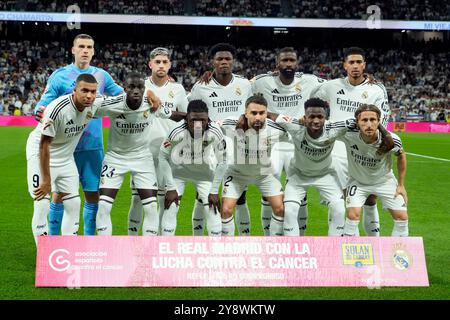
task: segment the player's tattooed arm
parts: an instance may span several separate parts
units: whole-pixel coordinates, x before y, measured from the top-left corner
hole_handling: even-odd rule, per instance
[[[385,127],[380,123],[378,127],[379,132],[380,131],[382,138],[382,142],[379,147],[377,151],[377,153],[381,155],[386,153],[393,149],[394,147],[394,141],[389,131],[387,131]]]
[[[396,189],[395,198],[398,194],[399,195],[403,196],[405,203],[406,205],[408,201],[407,194],[404,184],[406,173],[406,169],[407,165],[406,160],[406,153],[402,150],[404,149],[400,149],[397,156],[397,166],[398,184]]]
[[[37,201],[41,200],[50,193],[51,189],[50,164],[49,166],[50,158],[50,145],[53,141],[53,137],[47,136],[42,134],[41,137],[39,148],[40,167],[41,171],[42,179],[40,185],[34,190],[35,200]]]

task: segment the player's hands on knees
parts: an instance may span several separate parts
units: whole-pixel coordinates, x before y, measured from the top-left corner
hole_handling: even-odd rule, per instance
[[[382,137],[382,141],[379,147],[378,146],[377,154],[382,155],[388,152],[394,148],[394,141],[392,135],[389,133]]]
[[[44,111],[46,108],[46,106],[40,106],[35,115],[35,120],[39,122],[41,122],[41,121],[43,117]]]
[[[199,82],[200,84],[204,84],[208,85],[211,80],[213,76],[213,71],[205,71],[201,77],[200,81]]]
[[[33,193],[34,193],[35,197],[34,200],[39,201],[43,199],[46,195],[50,193],[51,189],[51,183],[48,181],[43,180],[39,186],[39,187],[35,189]]]
[[[162,104],[162,102],[155,94],[152,90],[147,90],[146,94],[147,96],[147,98],[151,105],[151,112],[155,112]]]
[[[214,209],[214,213],[217,214],[221,212],[221,208],[220,199],[218,194],[209,194],[208,196],[208,200],[209,208],[212,209],[212,208]]]
[[[395,198],[399,195],[400,195],[404,198],[405,204],[406,206],[408,201],[407,194],[405,187],[402,185],[398,185],[396,189],[396,194],[395,192],[394,198]]]
[[[178,194],[176,190],[168,190],[170,191],[166,191],[164,206],[165,209],[169,209],[169,208],[173,202],[174,203],[178,206],[179,206],[179,198]]]

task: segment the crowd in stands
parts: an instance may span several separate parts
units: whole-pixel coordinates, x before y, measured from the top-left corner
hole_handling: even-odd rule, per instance
[[[367,13],[367,8],[371,5],[377,5],[380,9],[381,19],[398,20],[427,20],[450,21],[450,2],[437,0],[414,1],[410,0],[358,0],[344,0],[340,1],[326,0],[271,0],[267,1],[253,0],[139,0],[75,0],[70,3],[53,0],[7,0],[0,2],[0,10],[51,12],[66,12],[69,4],[77,4],[83,13],[106,13],[168,15],[213,16],[256,17],[320,18],[337,19],[365,19],[373,13]]]
[[[386,86],[392,111],[392,120],[401,121],[413,118],[418,120],[439,121],[443,109],[446,118],[450,108],[450,83],[449,79],[450,55],[448,51],[439,53],[411,52],[400,50],[390,50],[386,51],[367,49],[367,72],[372,74]],[[59,42],[53,42],[44,44],[32,43],[28,41],[16,42],[0,40],[0,112],[13,114],[18,107],[22,114],[30,114],[43,91],[49,75],[57,68],[71,62],[70,50],[66,50]],[[92,64],[103,68],[112,74],[116,81],[121,83],[127,73],[133,70],[146,74],[150,71],[147,65],[149,53],[156,45],[123,43],[114,44],[97,44],[95,57]],[[206,71],[211,69],[207,53],[208,47],[187,45],[174,46],[167,45],[172,51],[172,77],[182,84],[189,91],[197,79]],[[305,48],[298,51],[301,72],[314,74],[326,80],[345,76],[342,66],[342,51],[313,50]],[[250,79],[256,75],[275,69],[275,49],[240,47],[237,52],[234,72]]]

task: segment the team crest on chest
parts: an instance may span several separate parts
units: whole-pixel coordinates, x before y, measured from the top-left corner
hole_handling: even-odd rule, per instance
[[[144,118],[146,118],[147,119],[149,115],[149,111],[148,110],[143,113]]]
[[[362,98],[367,99],[368,97],[368,92],[366,91],[365,90],[362,94]]]
[[[168,93],[168,96],[173,99],[175,96],[175,95],[172,90]]]
[[[301,84],[297,84],[295,87],[296,92],[299,93],[301,92],[302,88],[300,85]]]
[[[92,112],[91,111],[87,111],[86,117],[87,119],[91,119],[93,116]]]
[[[241,89],[238,87],[237,86],[235,92],[237,95],[241,95],[242,93]]]

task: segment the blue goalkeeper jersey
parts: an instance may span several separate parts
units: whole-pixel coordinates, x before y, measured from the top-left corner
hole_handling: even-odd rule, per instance
[[[98,83],[98,88],[97,90],[99,94],[106,94],[111,96],[115,96],[123,92],[123,88],[115,83],[110,74],[103,69],[91,66],[86,69],[79,69],[72,63],[53,72],[51,76],[49,77],[45,91],[40,100],[36,105],[35,112],[42,106],[48,106],[51,101],[63,95],[71,93],[75,87],[76,83],[76,78],[81,74],[85,73],[94,75]],[[79,151],[94,150],[103,150],[102,123],[101,118],[95,118],[90,122],[84,131],[76,148],[75,152]]]

